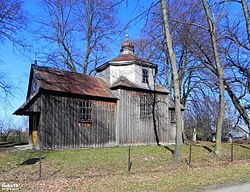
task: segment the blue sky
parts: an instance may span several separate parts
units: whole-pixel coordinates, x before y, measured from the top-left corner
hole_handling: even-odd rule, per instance
[[[0,110],[0,119],[5,118],[11,118],[15,121],[19,121],[20,117],[12,116],[12,113],[20,106],[25,102],[28,84],[30,68],[31,63],[34,61],[35,56],[34,52],[39,52],[36,47],[40,47],[42,42],[38,41],[32,42],[32,34],[27,32],[20,35],[27,38],[27,42],[32,45],[33,48],[30,51],[23,54],[19,52],[14,48],[12,43],[5,41],[1,44],[0,49],[1,62],[0,65],[0,71],[6,73],[6,81],[10,84],[15,87],[12,97],[8,97],[7,102],[5,99],[1,99]],[[135,1],[129,0],[129,1],[122,3],[119,8],[118,14],[118,18],[120,22],[123,26],[130,20],[137,16],[141,11],[150,6],[153,1],[140,1],[140,5],[135,4]],[[39,0],[24,0],[24,8],[28,16],[33,16],[28,18],[28,25],[35,28],[35,24],[33,23],[34,15],[38,15],[41,14],[38,4]],[[131,39],[135,39],[139,37],[140,31],[143,26],[143,22],[139,22],[141,23],[132,24],[127,31]],[[117,37],[112,53],[113,57],[117,56],[119,53],[119,47],[121,43],[124,39],[125,31],[121,36]],[[38,63],[39,65],[39,58]]]
[[[20,35],[27,39],[27,43],[32,45],[32,49],[24,54],[22,54],[13,48],[13,45],[7,41],[1,42],[0,47],[0,72],[5,72],[7,77],[6,81],[7,81],[16,88],[13,91],[13,96],[8,98],[8,102],[5,102],[5,100],[0,98],[0,119],[7,117],[17,121],[21,118],[13,115],[12,117],[12,113],[25,102],[28,84],[30,68],[31,63],[34,61],[35,56],[35,52],[39,52],[40,47],[43,45],[43,42],[37,41],[32,41],[33,34],[26,32]],[[127,0],[127,5],[125,0],[121,5],[118,10],[118,18],[120,22],[123,27],[127,24],[127,22],[134,18],[140,13],[149,7],[152,3],[157,1],[151,0],[139,0],[139,5],[136,4],[137,1],[131,0]],[[30,29],[35,28],[34,15],[41,15],[42,13],[40,9],[38,4],[39,0],[24,0],[24,8],[27,13],[28,17],[28,25]],[[144,24],[142,18],[140,23],[136,22],[132,23],[130,27],[127,31],[129,35],[130,39],[140,38],[140,31],[143,27]],[[124,33],[117,37],[116,42],[112,42],[114,45],[110,55],[111,59],[119,54],[120,45],[125,37],[125,30]],[[239,4],[235,3],[226,9],[230,12],[230,17],[237,17],[237,12],[241,9]],[[39,54],[38,56],[38,65],[39,63]]]

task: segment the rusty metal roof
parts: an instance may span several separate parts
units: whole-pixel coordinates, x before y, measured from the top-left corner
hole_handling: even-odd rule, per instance
[[[124,55],[119,55],[119,56],[109,61],[110,62],[125,61],[137,61],[144,62],[149,64],[153,64],[151,63],[150,62],[145,60],[141,58],[138,58],[137,56],[130,54],[122,54]]]
[[[32,66],[33,71],[34,75],[34,78],[40,88],[47,90],[61,92],[65,93],[69,93],[81,95],[93,96],[107,98],[116,98],[108,87],[108,85],[105,80],[99,77],[96,77],[87,75],[83,75],[78,73],[58,70],[52,68],[33,65]]]
[[[157,65],[143,59],[131,54],[122,54],[117,57],[103,64],[96,68],[96,71],[99,72],[105,69],[110,65],[126,65],[137,64],[153,68],[155,68],[157,72]]]

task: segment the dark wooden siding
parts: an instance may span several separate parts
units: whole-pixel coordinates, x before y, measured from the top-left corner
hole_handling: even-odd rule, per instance
[[[174,129],[169,120],[168,103],[168,95],[161,94],[147,93],[140,92],[129,90],[117,89],[119,90],[114,90],[114,94],[119,98],[117,112],[117,119],[119,119],[117,122],[117,142],[119,145],[136,144],[156,144],[156,138],[154,129],[156,129],[157,134],[161,144],[173,143],[175,134],[173,129]],[[155,100],[155,108],[154,112],[155,118],[151,117],[140,117],[140,94],[146,94],[150,97]]]
[[[175,143],[175,124],[170,122],[169,107],[168,103],[169,95],[148,93],[119,89],[112,92],[120,99],[116,102],[118,103],[113,102],[92,100],[92,117],[93,121],[89,124],[79,123],[78,115],[78,105],[81,98],[65,97],[58,95],[54,95],[50,93],[42,93],[32,105],[30,106],[29,111],[40,117],[38,127],[39,135],[39,139],[44,148],[69,148],[92,147],[114,146],[134,144],[156,144],[155,133],[154,128],[156,131],[161,144]],[[140,96],[145,93],[155,100],[155,119],[153,116],[144,118],[140,117]]]
[[[79,123],[78,104],[81,99],[69,97],[64,97],[45,93],[41,95],[43,105],[40,120],[43,124],[40,128],[40,132],[43,145],[44,148],[71,148],[90,147],[113,146],[115,145],[116,137],[115,128],[116,122],[115,118],[116,108],[116,103],[113,102],[99,101],[87,99],[92,102],[92,123]]]

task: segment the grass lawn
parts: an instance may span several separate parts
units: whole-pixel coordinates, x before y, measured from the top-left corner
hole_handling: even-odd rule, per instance
[[[5,150],[0,150],[0,188],[2,183],[16,183],[20,186],[21,191],[201,191],[206,190],[208,186],[246,182],[250,182],[250,145],[234,145],[234,162],[230,163],[230,144],[223,144],[223,155],[220,159],[216,158],[212,151],[214,147],[214,143],[205,142],[201,142],[192,147],[192,167],[187,164],[189,153],[189,145],[184,145],[183,150],[184,158],[183,162],[174,162],[171,151],[175,146],[162,147],[152,146],[137,146],[131,147],[131,152],[132,168],[129,175],[127,171],[128,147],[103,148],[66,150],[44,151],[42,154],[42,178],[38,180],[39,174],[39,152],[21,151],[13,148],[9,148]]]

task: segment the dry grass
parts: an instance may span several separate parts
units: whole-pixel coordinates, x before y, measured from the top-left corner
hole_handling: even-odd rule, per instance
[[[39,162],[36,161],[39,156],[38,152],[19,151],[15,149],[1,151],[0,156],[0,183],[17,183],[21,185],[21,190],[26,191],[130,191],[199,191],[211,185],[215,185],[226,184],[234,182],[250,182],[250,145],[234,145],[234,162],[230,163],[230,151],[231,147],[228,143],[223,145],[223,155],[219,160],[213,153],[213,143],[205,142],[201,142],[192,147],[192,165],[191,167],[186,163],[189,156],[189,146],[185,145],[183,149],[184,158],[183,162],[174,162],[171,151],[175,146],[164,147],[150,146],[145,146],[131,147],[131,151],[132,169],[129,175],[127,172],[128,147],[105,148],[66,150],[48,151],[44,151],[42,155],[44,158],[42,161],[42,178],[38,181],[39,171]],[[31,165],[25,164],[29,158],[34,160],[27,163]]]

